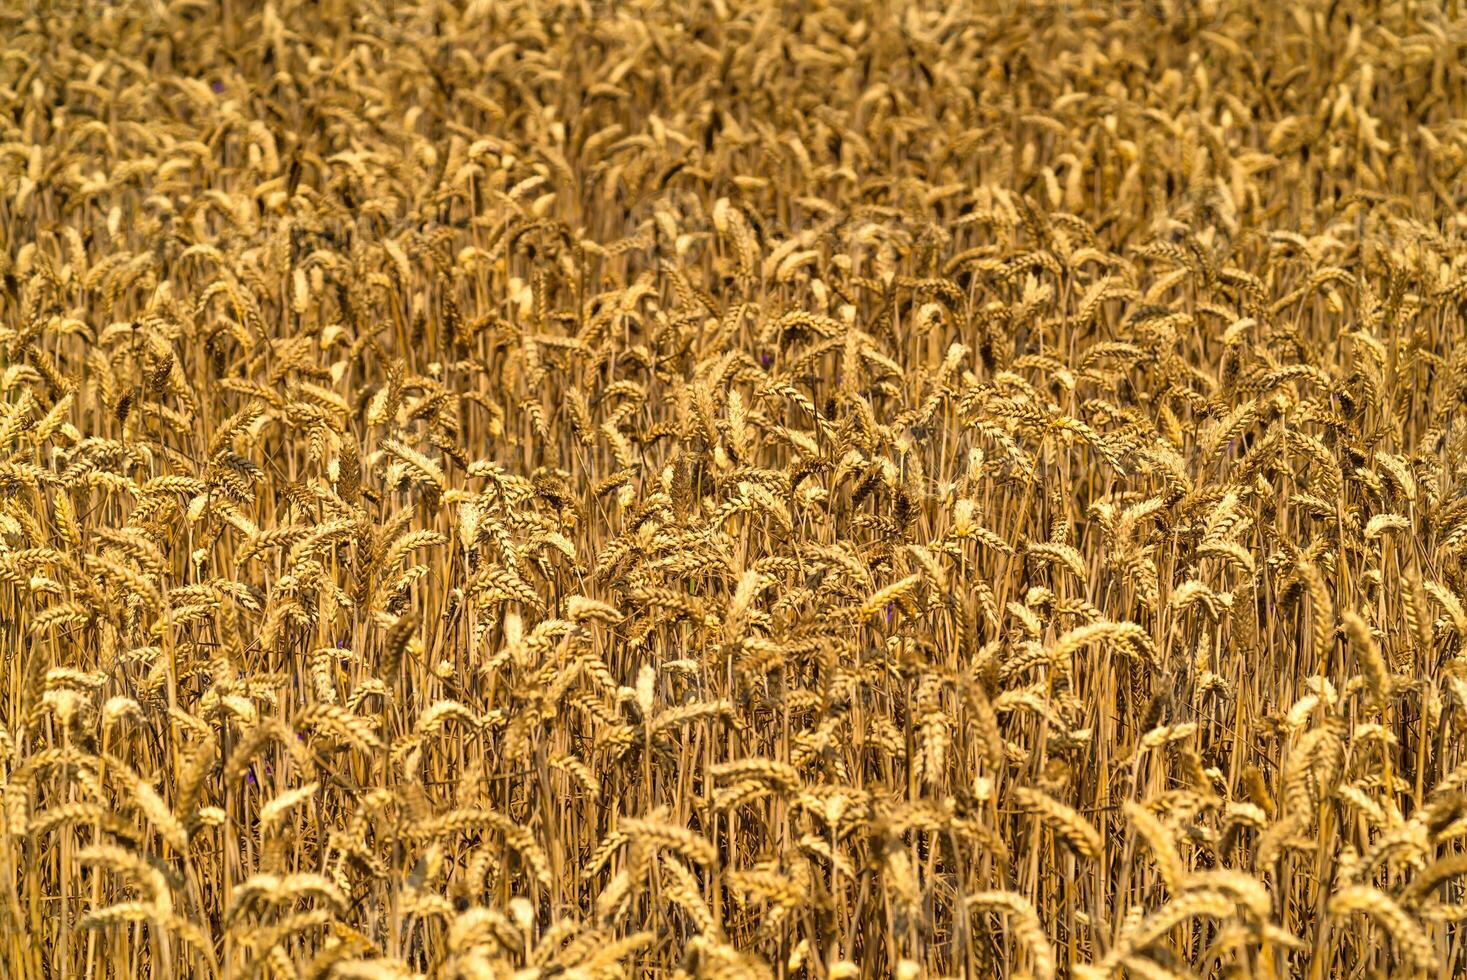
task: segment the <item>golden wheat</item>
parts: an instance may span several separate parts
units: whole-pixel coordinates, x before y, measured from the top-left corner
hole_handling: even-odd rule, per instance
[[[0,10],[0,973],[8,977],[901,977],[1457,976],[1467,970],[1467,492],[1467,216],[1467,23],[1453,0],[997,0],[991,3],[725,0],[266,0],[53,1]]]

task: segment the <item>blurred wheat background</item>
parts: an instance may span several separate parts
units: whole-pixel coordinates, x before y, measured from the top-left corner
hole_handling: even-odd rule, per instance
[[[142,0],[16,4],[0,20],[0,973],[13,978],[486,978],[1449,977],[1467,970],[1467,605],[1467,247],[1467,28],[1453,0],[994,2],[435,0]]]

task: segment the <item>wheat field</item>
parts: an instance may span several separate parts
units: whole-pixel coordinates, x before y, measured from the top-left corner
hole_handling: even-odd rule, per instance
[[[14,3],[0,13],[0,970],[4,978],[922,978],[1447,977],[1467,972],[1467,169],[1467,24],[1454,0],[1145,0],[945,3],[862,0],[267,0]]]

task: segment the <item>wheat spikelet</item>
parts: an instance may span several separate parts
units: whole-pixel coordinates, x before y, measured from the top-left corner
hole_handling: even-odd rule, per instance
[[[1039,978],[1052,978],[1055,974],[1056,959],[1054,950],[1033,907],[1021,897],[1009,892],[989,891],[967,896],[966,901],[969,907],[987,910],[998,910],[1008,914],[1026,947],[1031,958],[1034,975]]]
[[[1355,885],[1337,891],[1329,901],[1329,914],[1342,917],[1358,912],[1366,914],[1378,922],[1391,937],[1393,946],[1416,969],[1432,970],[1436,964],[1436,956],[1429,939],[1421,927],[1410,914],[1386,894],[1368,885]]]
[[[1101,835],[1072,808],[1054,799],[1043,792],[1025,787],[1016,787],[1013,792],[1019,804],[1024,810],[1034,813],[1053,831],[1078,853],[1090,859],[1098,858],[1104,847]]]

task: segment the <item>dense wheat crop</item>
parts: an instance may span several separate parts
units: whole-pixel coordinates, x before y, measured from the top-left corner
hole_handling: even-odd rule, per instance
[[[778,978],[1455,976],[1467,967],[1467,243],[1467,27],[1452,2],[1149,0],[1134,3],[443,0],[142,0],[15,5],[0,14],[0,965],[5,978]]]

